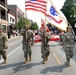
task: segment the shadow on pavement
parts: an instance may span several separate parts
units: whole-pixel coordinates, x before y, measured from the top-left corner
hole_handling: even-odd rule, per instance
[[[48,67],[44,69],[41,71],[40,72],[40,73],[45,74],[49,72],[62,72],[63,69],[68,67],[66,63],[66,61],[63,65],[59,66]]]
[[[25,63],[21,62],[20,63],[16,63],[10,64],[3,64],[3,62],[0,66],[0,70],[5,69],[12,67],[19,66],[19,65],[23,65]]]
[[[43,63],[41,62],[37,62],[39,63],[29,63],[22,65],[18,65],[17,67],[13,68],[14,72],[12,73],[17,73],[15,72],[26,70],[31,68],[35,66],[37,66]]]
[[[14,72],[12,73],[16,73],[16,72],[29,69],[35,66],[37,66],[43,63],[41,62],[43,61],[36,63],[29,63],[29,62],[26,64],[23,62],[11,64],[6,65],[2,65],[0,66],[0,70],[5,69],[12,67],[14,67],[13,70]]]

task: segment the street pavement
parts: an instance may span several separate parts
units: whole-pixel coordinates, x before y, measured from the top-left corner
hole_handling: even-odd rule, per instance
[[[68,67],[66,64],[65,54],[64,50],[60,44],[59,45],[59,41],[52,41],[48,42],[50,43],[50,52],[51,52],[49,56],[48,61],[47,60],[46,64],[42,64],[41,51],[41,45],[40,47],[41,43],[40,42],[38,43],[34,43],[34,45],[32,47],[32,61],[28,61],[28,63],[26,64],[24,64],[24,54],[22,48],[22,36],[20,36],[15,38],[14,38],[10,40],[9,41],[9,46],[7,50],[8,59],[7,64],[3,64],[3,60],[1,58],[0,63],[1,63],[0,66],[0,75],[76,75],[76,59],[75,61],[76,57],[76,52],[73,58],[72,60],[71,58],[71,66]]]

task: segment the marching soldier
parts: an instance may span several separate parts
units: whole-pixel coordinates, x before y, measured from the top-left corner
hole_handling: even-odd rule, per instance
[[[49,32],[47,32],[45,28],[44,29],[41,34],[40,34],[42,39],[41,44],[41,51],[43,60],[43,64],[45,64],[48,59],[48,57],[50,53],[50,49],[49,44],[48,44],[50,39],[50,35]]]
[[[64,37],[62,39],[64,46],[66,57],[67,65],[70,66],[70,57],[71,59],[74,55],[74,40],[76,40],[76,38],[74,34],[73,35],[72,27],[70,26],[68,26],[67,31],[67,33],[64,33]]]
[[[6,50],[8,47],[8,39],[6,33],[3,32],[3,28],[0,24],[0,53],[2,56],[4,60],[4,64],[6,64],[7,59]]]
[[[28,30],[28,26],[26,26],[25,29],[22,34],[23,36],[23,40],[22,41],[24,54],[25,60],[25,64],[26,64],[28,60],[28,55],[29,57],[30,62],[32,58],[32,56],[31,58],[32,54],[31,47],[31,41],[33,46],[33,40],[34,42],[33,37],[33,33],[32,32]]]

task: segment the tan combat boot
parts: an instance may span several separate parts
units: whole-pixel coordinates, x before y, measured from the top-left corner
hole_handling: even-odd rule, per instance
[[[67,61],[67,65],[70,66],[71,66],[70,63],[70,61]]]
[[[48,56],[46,56],[46,61],[48,61]]]
[[[33,60],[32,59],[32,56],[29,56],[29,61]]]
[[[43,62],[44,65],[46,63],[46,59],[44,59]]]
[[[24,62],[26,64],[28,61],[27,57]]]
[[[7,62],[7,58],[5,59],[4,60],[4,64],[8,63]]]

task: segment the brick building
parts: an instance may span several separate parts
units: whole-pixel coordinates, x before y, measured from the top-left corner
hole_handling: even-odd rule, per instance
[[[8,5],[8,9],[12,10],[15,14],[16,23],[18,23],[19,19],[19,18],[23,18],[24,16],[24,14],[21,10],[17,5]]]
[[[15,18],[15,14],[12,10],[8,9],[8,31],[11,35],[12,34],[13,28],[14,24],[15,26],[15,20],[16,22]]]
[[[1,24],[4,28],[4,32],[8,33],[7,32],[7,28],[8,24],[7,17],[7,0],[0,0],[0,26]]]

